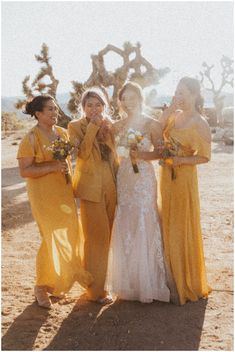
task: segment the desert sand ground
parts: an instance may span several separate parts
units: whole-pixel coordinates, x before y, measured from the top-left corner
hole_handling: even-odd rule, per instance
[[[111,305],[103,307],[77,298],[82,292],[76,285],[70,294],[72,300],[55,302],[53,309],[49,311],[37,306],[33,296],[33,291],[35,276],[35,258],[40,241],[38,229],[32,217],[26,193],[25,180],[20,177],[16,159],[16,153],[20,140],[25,133],[25,129],[2,135],[2,329],[2,350],[233,350],[233,147],[225,146],[221,143],[212,143],[212,161],[206,165],[199,166],[199,180],[201,203],[201,216],[208,280],[213,290],[208,299],[179,306],[158,302],[150,304],[142,304],[138,302],[117,301]]]

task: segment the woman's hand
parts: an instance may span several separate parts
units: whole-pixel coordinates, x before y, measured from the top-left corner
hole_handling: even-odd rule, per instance
[[[55,172],[60,172],[64,174],[67,174],[69,170],[67,160],[63,161],[56,160],[58,161],[53,162],[52,169]]]
[[[100,115],[93,115],[90,120],[90,122],[91,122],[96,125],[100,127],[102,124],[103,117],[100,113]]]
[[[166,147],[165,148],[165,144],[164,141],[159,141],[161,142],[157,142],[155,145],[155,149],[154,147],[156,153],[160,156],[161,156]]]
[[[100,128],[97,134],[97,137],[100,142],[105,142],[106,139],[108,134],[111,130],[111,127],[107,120],[102,120],[100,126]]]
[[[134,160],[138,159],[139,158],[139,154],[137,146],[132,146],[130,149],[129,154],[131,159]]]
[[[171,158],[173,162],[172,166],[174,167],[182,165],[182,157],[175,156],[173,157],[169,157]]]
[[[58,172],[62,172],[63,174],[68,173],[69,168],[68,167],[67,161],[48,161],[40,163],[35,163],[35,158],[29,157],[27,158],[20,158],[18,162],[19,162],[20,173],[22,177],[27,178],[35,178],[44,176],[50,173]]]

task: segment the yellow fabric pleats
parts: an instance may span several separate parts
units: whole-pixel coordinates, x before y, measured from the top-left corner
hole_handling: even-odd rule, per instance
[[[27,179],[27,189],[33,216],[39,228],[42,242],[37,255],[36,264],[36,285],[44,286],[48,286],[54,295],[58,296],[69,291],[76,280],[84,287],[87,288],[93,280],[92,276],[84,270],[82,265],[81,250],[82,232],[79,221],[71,183],[66,183],[65,176],[59,172],[54,172],[41,177]],[[50,143],[36,126],[24,138],[20,145],[17,158],[28,157],[34,157],[37,162],[52,161],[52,153],[47,149]],[[68,138],[66,130],[56,127],[59,135],[63,138],[67,140]],[[33,136],[34,145],[32,147],[31,136]]]
[[[182,165],[175,168],[176,179],[172,179],[172,170],[170,165],[164,165],[160,170],[160,188],[158,204],[162,224],[165,255],[168,266],[172,274],[178,293],[180,304],[184,304],[188,300],[195,301],[202,297],[206,297],[210,291],[207,283],[200,220],[200,207],[198,189],[198,183],[196,166],[186,165]],[[198,155],[210,159],[210,144],[205,141],[199,134],[197,130],[194,126],[186,129],[175,129],[171,120],[164,132],[164,140],[171,140],[179,145],[179,155],[184,156]]]

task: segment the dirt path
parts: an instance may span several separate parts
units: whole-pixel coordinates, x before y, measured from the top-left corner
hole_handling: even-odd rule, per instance
[[[187,304],[181,307],[159,302],[144,304],[136,302],[119,301],[110,306],[102,307],[92,303],[74,299],[80,295],[79,287],[74,287],[71,293],[71,303],[55,302],[53,310],[49,311],[39,307],[34,301],[33,290],[35,275],[35,257],[40,242],[38,230],[32,218],[26,192],[24,180],[20,178],[15,157],[20,139],[26,131],[19,131],[7,136],[2,136],[2,230],[3,234],[2,249],[2,350],[199,350],[233,350],[233,148],[214,143],[211,163],[199,167],[200,192],[201,196],[201,214],[208,279],[213,291],[209,299]]]

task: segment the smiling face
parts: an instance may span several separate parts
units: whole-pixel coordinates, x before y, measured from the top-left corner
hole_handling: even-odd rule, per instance
[[[191,108],[193,106],[195,106],[195,102],[196,96],[191,93],[191,92],[185,84],[181,83],[179,83],[177,87],[175,92],[175,96],[178,108],[184,110]]]
[[[35,113],[37,118],[40,123],[50,126],[52,126],[57,123],[58,115],[58,108],[54,101],[51,99],[52,100],[47,100],[44,104],[42,111],[36,111],[36,113]]]
[[[104,111],[104,106],[98,98],[94,97],[89,97],[91,98],[86,99],[83,108],[85,115],[89,120],[91,118],[98,115],[102,115]]]
[[[129,113],[133,113],[138,111],[141,110],[141,103],[140,99],[138,95],[134,90],[130,89],[126,89],[123,93],[121,97],[120,104],[121,102],[121,107],[127,114]]]

